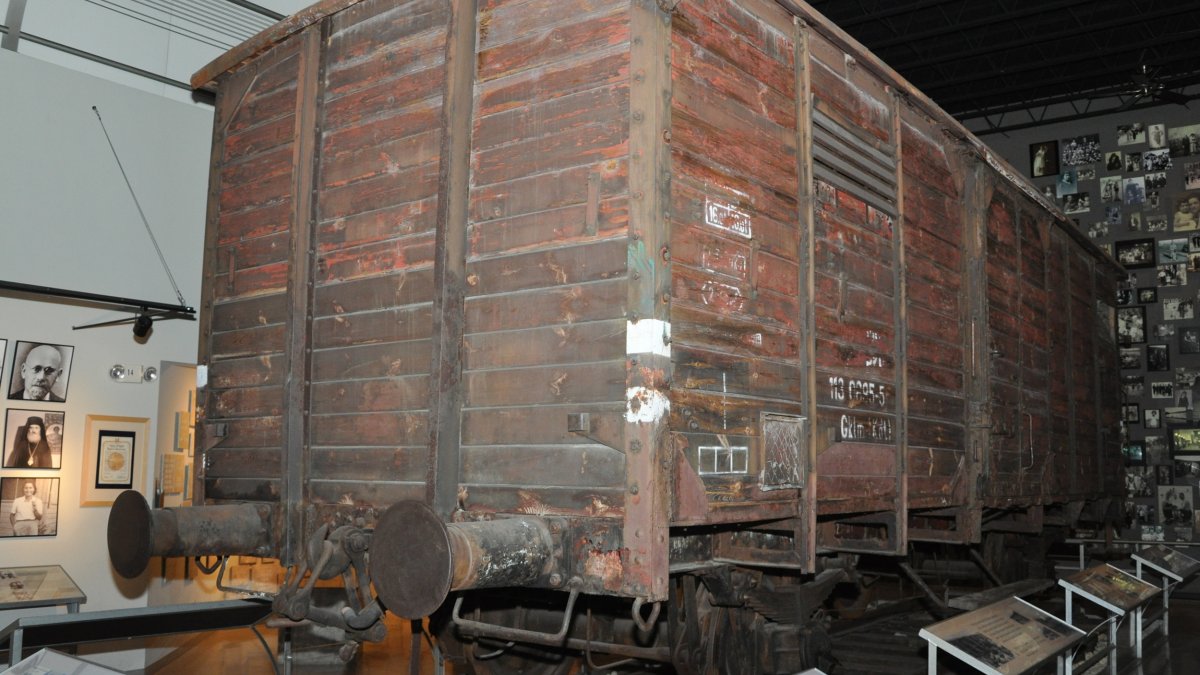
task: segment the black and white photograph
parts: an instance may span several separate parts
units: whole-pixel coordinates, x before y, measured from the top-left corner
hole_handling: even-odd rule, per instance
[[[1099,189],[1102,203],[1120,202],[1122,199],[1121,185],[1122,179],[1120,176],[1107,176],[1100,179]]]
[[[1153,372],[1170,372],[1169,353],[1168,344],[1151,344],[1147,346],[1147,353],[1146,360],[1147,370]]]
[[[1157,302],[1157,288],[1151,287],[1147,288],[1137,288],[1137,302],[1141,304],[1151,304]]]
[[[1200,326],[1180,326],[1178,329],[1178,341],[1180,354],[1200,354]]]
[[[29,409],[7,409],[4,442],[3,467],[10,469],[60,469],[63,444],[63,435],[65,415],[63,411]]]
[[[1124,169],[1125,173],[1141,173],[1143,169],[1143,162],[1142,153],[1138,152],[1125,153],[1125,165]]]
[[[1190,272],[1200,272],[1200,251],[1196,251],[1195,249],[1189,249],[1187,269]]]
[[[1170,462],[1169,450],[1166,437],[1161,435],[1146,435],[1143,440],[1147,455],[1147,461],[1154,464],[1158,464]]]
[[[1173,468],[1174,480],[1182,484],[1191,485],[1200,485],[1200,459],[1193,460],[1179,459],[1173,460]]]
[[[1145,203],[1146,199],[1146,192],[1145,181],[1142,176],[1124,179],[1122,183],[1123,197],[1123,203],[1127,205],[1141,205]]]
[[[1147,187],[1145,195],[1145,201],[1143,205],[1144,208],[1153,210],[1160,208],[1161,198],[1161,190],[1148,188]]]
[[[1124,370],[1140,370],[1143,364],[1142,357],[1142,347],[1121,347],[1119,350],[1119,356],[1120,368]]]
[[[1170,127],[1167,131],[1167,146],[1172,157],[1183,157],[1191,155],[1200,155],[1200,124],[1178,127]]]
[[[1128,230],[1131,232],[1136,232],[1141,230],[1142,226],[1142,217],[1141,212],[1131,212],[1128,216]]]
[[[1157,266],[1156,248],[1155,239],[1151,238],[1133,239],[1115,242],[1114,252],[1117,261],[1127,268],[1145,268]]]
[[[1174,481],[1173,477],[1172,466],[1168,464],[1160,464],[1154,466],[1156,479],[1156,484],[1159,486],[1171,485]]]
[[[1059,174],[1056,183],[1056,196],[1062,198],[1068,195],[1072,195],[1078,193],[1078,183],[1076,173],[1073,169],[1066,169]]]
[[[1090,208],[1090,200],[1089,193],[1085,192],[1077,192],[1079,193],[1065,195],[1063,198],[1063,209],[1064,213],[1071,214],[1086,213]]]
[[[1165,239],[1157,240],[1157,259],[1159,264],[1162,265],[1173,263],[1183,263],[1187,262],[1187,256],[1190,246],[1189,238],[1185,237]]]
[[[68,380],[74,347],[69,346],[35,342],[17,341],[14,350],[8,394],[9,400],[18,400],[60,402],[66,402]]]
[[[1160,524],[1171,526],[1178,525],[1191,526],[1194,500],[1194,489],[1189,486],[1160,486],[1158,488],[1158,515]]]
[[[1138,144],[1146,142],[1146,131],[1145,126],[1141,123],[1131,123],[1133,124],[1117,125],[1117,143],[1122,146],[1129,145]]]
[[[1165,232],[1168,228],[1168,219],[1166,215],[1162,214],[1151,214],[1146,216],[1145,221],[1145,232]]]
[[[1030,145],[1031,176],[1035,178],[1059,174],[1058,141],[1046,141]]]
[[[42,477],[0,477],[0,508],[9,518],[0,518],[0,537],[29,536],[56,536],[58,528],[59,506],[59,479]]]
[[[1118,341],[1121,345],[1144,344],[1146,340],[1146,329],[1145,306],[1133,306],[1131,307],[1120,307],[1116,309],[1117,331]]]
[[[1072,167],[1099,162],[1102,158],[1102,154],[1099,134],[1092,134],[1066,139],[1061,145],[1062,166]]]
[[[1121,383],[1122,393],[1126,400],[1131,400],[1141,398],[1144,392],[1144,375],[1121,375]]]
[[[1200,163],[1194,162],[1184,164],[1184,188],[1188,190],[1200,189]]]
[[[1148,151],[1142,154],[1142,167],[1144,172],[1164,172],[1174,165],[1167,149]],[[1165,174],[1163,179],[1165,183]]]
[[[1106,238],[1109,233],[1109,227],[1108,223],[1101,221],[1089,225],[1087,232],[1089,238],[1094,239],[1099,239]]]
[[[1116,306],[1125,306],[1134,304],[1136,296],[1135,290],[1131,288],[1122,287],[1117,289]]]
[[[1149,125],[1147,136],[1148,147],[1152,149],[1167,148],[1167,138],[1165,125],[1161,123]]]
[[[1077,181],[1081,182],[1088,181],[1096,180],[1096,171],[1094,166],[1089,165],[1076,168]]]
[[[1179,387],[1195,388],[1200,377],[1200,368],[1186,367],[1175,367],[1175,384]]]
[[[1145,186],[1147,190],[1160,190],[1166,187],[1167,181],[1167,174],[1164,170],[1159,172],[1149,173],[1145,175]]]
[[[1141,529],[1141,540],[1144,542],[1160,542],[1165,541],[1165,530],[1164,526],[1155,524],[1143,525]]]
[[[1173,400],[1174,396],[1174,383],[1170,381],[1159,381],[1150,383],[1150,398],[1155,399],[1162,399]]]
[[[1146,429],[1160,429],[1162,426],[1160,409],[1147,409],[1143,411],[1144,418],[1143,424]]]
[[[1121,172],[1124,168],[1124,162],[1123,153],[1120,151],[1110,151],[1105,154],[1105,159],[1104,163],[1107,171],[1112,171]]]
[[[1174,200],[1173,227],[1176,232],[1196,230],[1200,223],[1200,192],[1185,192],[1179,194]]]
[[[1126,403],[1121,405],[1122,413],[1122,418],[1124,422],[1131,424],[1141,423],[1141,419],[1140,405],[1136,403]]]
[[[1159,287],[1175,287],[1187,285],[1187,263],[1176,263],[1172,264],[1159,265],[1156,277]]]
[[[1194,306],[1195,302],[1194,298],[1163,298],[1161,302],[1164,321],[1183,320],[1195,319],[1194,310]]]
[[[1122,221],[1122,214],[1120,205],[1112,204],[1104,206],[1105,218],[1105,223],[1109,225],[1119,225]]]
[[[1160,324],[1155,324],[1152,332],[1154,338],[1164,338],[1176,336],[1176,324],[1162,323]]]

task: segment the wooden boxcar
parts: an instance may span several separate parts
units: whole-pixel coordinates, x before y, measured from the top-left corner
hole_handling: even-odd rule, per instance
[[[153,544],[117,532],[113,557],[136,548],[130,568],[152,553],[256,553],[330,577],[351,564],[370,577],[385,608],[407,617],[428,616],[451,596],[478,607],[497,586],[513,609],[550,597],[579,616],[585,603],[613,619],[603,626],[579,619],[557,636],[531,629],[528,611],[452,612],[460,634],[671,661],[679,671],[794,672],[798,628],[835,583],[851,576],[858,554],[905,556],[918,542],[979,543],[991,532],[1038,534],[1048,524],[1069,524],[1087,501],[1113,493],[1120,477],[1113,306],[1118,268],[1016,172],[869,52],[801,2],[782,0],[325,0],[256,36],[198,73],[192,83],[217,92],[203,291],[197,508],[141,513]],[[714,608],[726,608],[734,626],[707,656],[698,644]],[[301,583],[280,589],[277,606],[310,617]],[[377,619],[379,600],[364,596],[350,629]],[[220,527],[248,521],[262,525],[236,537]]]

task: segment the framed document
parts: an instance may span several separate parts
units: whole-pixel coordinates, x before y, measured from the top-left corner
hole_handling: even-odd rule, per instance
[[[147,449],[149,440],[149,418],[141,418],[88,415],[86,421],[84,452],[84,470],[81,482],[81,506],[110,506],[121,491],[128,489],[140,489],[144,480]]]

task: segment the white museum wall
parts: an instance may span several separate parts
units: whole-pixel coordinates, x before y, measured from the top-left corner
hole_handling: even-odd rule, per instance
[[[5,83],[0,119],[6,138],[0,157],[0,280],[170,303],[177,301],[91,106],[97,105],[186,304],[198,306],[212,117],[211,110],[125,87],[19,54],[0,50],[0,81]],[[42,407],[66,412],[61,470],[0,470],[2,478],[32,475],[60,478],[60,504],[57,537],[0,538],[0,566],[61,564],[88,596],[84,611],[146,606],[148,578],[124,582],[112,571],[106,553],[107,507],[80,507],[81,469],[85,451],[84,426],[88,414],[150,418],[150,439],[175,420],[157,419],[160,385],[116,383],[107,374],[114,363],[161,367],[163,362],[196,363],[198,323],[179,320],[157,322],[147,343],[136,343],[129,325],[75,330],[71,326],[126,317],[117,311],[0,295],[0,338],[9,340],[0,381],[8,387],[15,343],[20,340],[73,345],[74,351],[66,403],[4,401],[6,407]],[[153,496],[154,456],[138,458],[146,470],[139,490]],[[0,612],[0,627],[22,614],[53,611]]]

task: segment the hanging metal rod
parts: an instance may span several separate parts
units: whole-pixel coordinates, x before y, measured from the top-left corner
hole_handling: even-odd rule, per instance
[[[36,295],[67,298],[106,305],[116,306],[127,311],[142,312],[153,310],[162,312],[162,318],[176,318],[190,320],[195,320],[195,308],[181,304],[177,305],[153,301],[106,295],[0,280],[0,292],[6,291]]]

